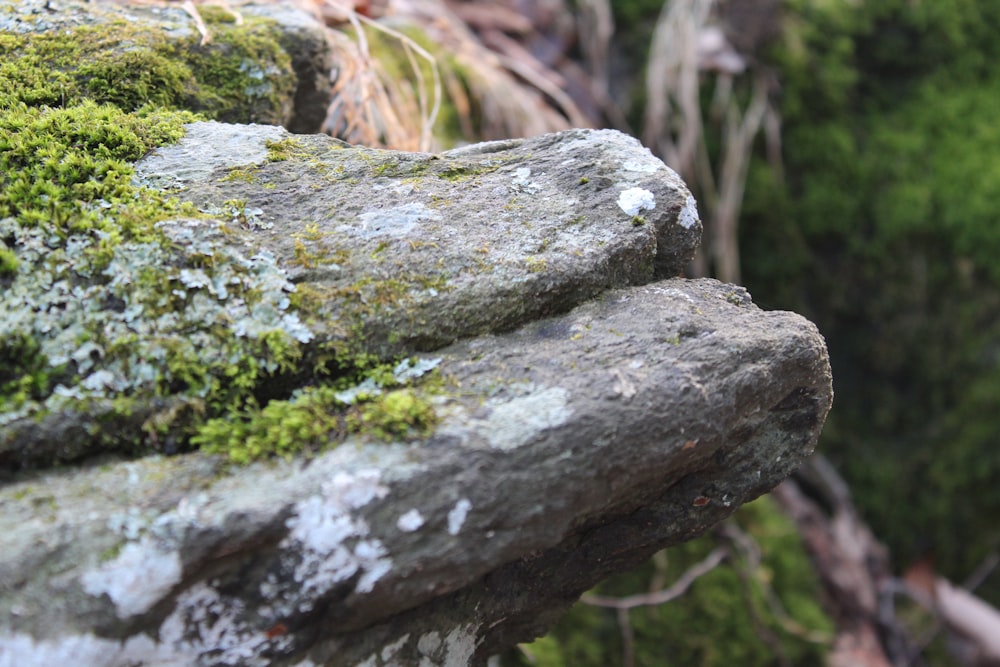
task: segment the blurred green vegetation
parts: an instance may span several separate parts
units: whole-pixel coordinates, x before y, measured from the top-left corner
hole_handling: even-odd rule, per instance
[[[784,180],[762,158],[752,165],[740,231],[745,283],[762,307],[794,309],[812,318],[828,338],[837,400],[819,447],[840,467],[877,535],[889,544],[898,568],[929,552],[943,575],[961,582],[985,555],[1000,545],[1000,458],[993,438],[1000,430],[1000,218],[996,195],[1000,190],[1000,73],[996,32],[1000,24],[1000,4],[986,0],[863,3],[788,1],[782,40],[768,55],[782,82]],[[979,591],[1000,604],[1000,580]]]
[[[741,532],[741,538],[708,536],[669,549],[636,570],[615,576],[599,585],[595,592],[603,596],[622,597],[667,587],[716,548],[721,540],[729,555],[723,563],[697,580],[681,598],[661,605],[637,607],[628,611],[628,624],[633,636],[635,666],[767,667],[773,665],[821,665],[832,626],[821,607],[818,583],[805,555],[795,525],[783,515],[770,498],[764,497],[739,509],[729,529]],[[603,667],[623,664],[624,633],[615,610],[578,603],[547,636],[504,656],[503,667]],[[759,549],[759,559],[742,548],[751,534],[754,549]]]

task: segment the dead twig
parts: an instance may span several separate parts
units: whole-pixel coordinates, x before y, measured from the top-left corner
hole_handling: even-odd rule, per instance
[[[581,602],[590,605],[600,607],[625,610],[645,606],[655,606],[664,604],[685,594],[690,587],[697,579],[711,571],[721,563],[727,556],[727,551],[721,547],[713,550],[703,559],[683,573],[669,588],[649,593],[633,595],[619,598],[590,594],[586,594],[581,597]]]

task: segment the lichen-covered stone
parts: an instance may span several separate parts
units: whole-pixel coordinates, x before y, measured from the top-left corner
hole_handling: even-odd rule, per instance
[[[238,47],[224,10],[204,8],[216,42],[249,63],[199,61],[190,19],[173,9],[27,0],[0,18],[0,251],[0,665],[481,665],[489,654],[539,634],[583,589],[661,548],[698,534],[786,476],[812,449],[832,399],[826,349],[814,326],[794,314],[760,312],[742,288],[676,278],[693,255],[701,232],[695,203],[679,178],[634,140],[615,132],[577,130],[524,140],[479,144],[435,156],[371,150],[271,126],[194,122],[185,105],[215,116],[288,121],[290,74],[321,66],[321,58],[288,56],[268,22],[249,21],[252,40]],[[267,83],[247,87],[237,70]],[[305,51],[321,54],[321,38]]]
[[[127,111],[147,105],[183,107],[220,120],[281,124],[299,131],[318,131],[323,121],[322,111],[330,95],[332,52],[321,24],[304,11],[269,4],[241,6],[242,24],[237,25],[235,15],[218,7],[202,6],[199,11],[210,31],[205,42],[190,14],[177,4],[135,4],[78,1],[6,0],[0,3],[0,66],[17,70],[22,93],[53,106],[69,105],[82,98],[113,103]]]
[[[358,356],[389,360],[440,347],[463,337],[506,330],[537,317],[564,311],[604,290],[680,273],[695,251],[701,230],[691,196],[679,178],[633,139],[617,132],[577,130],[521,141],[486,144],[433,156],[349,147],[324,135],[292,135],[277,126],[191,123],[178,143],[158,148],[135,165],[133,183],[145,192],[166,191],[205,216],[161,220],[142,242],[124,242],[109,248],[98,268],[74,258],[95,246],[90,236],[71,236],[64,262],[45,250],[48,232],[8,219],[0,223],[0,236],[11,239],[18,268],[2,300],[13,313],[0,330],[7,340],[22,335],[38,342],[40,359],[59,372],[48,388],[0,412],[0,464],[10,469],[57,463],[109,451],[178,451],[190,442],[217,443],[196,431],[203,421],[242,410],[246,402],[287,398],[296,388],[318,382],[326,364],[334,379],[354,372]],[[640,192],[644,224],[636,225],[624,194]],[[344,429],[374,423],[371,414],[344,418]],[[291,451],[277,443],[270,453]]]
[[[0,529],[6,537],[0,567],[0,652],[19,664],[49,664],[71,654],[78,665],[171,664],[239,665],[354,664],[482,664],[489,653],[530,638],[581,592],[608,574],[636,563],[663,546],[693,537],[782,479],[811,451],[831,401],[830,374],[824,343],[812,325],[794,314],[757,310],[743,290],[711,281],[670,280],[610,291],[562,316],[540,320],[507,334],[474,338],[436,352],[442,374],[454,379],[454,390],[435,399],[441,423],[432,435],[410,444],[358,439],[308,460],[277,460],[223,472],[218,461],[199,454],[123,462],[101,468],[43,474],[0,489]]]

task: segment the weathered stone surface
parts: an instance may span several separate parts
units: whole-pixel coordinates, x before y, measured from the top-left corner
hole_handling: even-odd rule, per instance
[[[566,314],[532,323],[510,333],[473,338],[438,351],[441,371],[457,381],[436,407],[445,419],[425,442],[389,444],[355,440],[307,461],[272,461],[233,471],[200,454],[122,462],[96,468],[41,473],[0,489],[0,591],[0,664],[156,665],[481,664],[490,653],[540,632],[558,611],[601,577],[640,560],[662,546],[694,536],[785,477],[810,452],[831,402],[830,376],[824,342],[811,324],[791,313],[759,311],[744,290],[712,281],[672,279],[608,292]]]
[[[178,187],[184,198],[206,208],[236,199],[255,212],[245,244],[269,250],[295,283],[304,283],[331,296],[322,316],[342,321],[343,289],[362,280],[395,280],[404,283],[409,298],[404,309],[396,303],[366,317],[369,341],[386,347],[434,348],[463,336],[509,328],[539,315],[564,310],[606,288],[649,281],[655,276],[679,276],[697,249],[701,228],[694,200],[679,177],[632,138],[615,131],[574,130],[526,140],[488,143],[433,155],[353,148],[323,135],[291,137],[278,128],[197,123],[179,144],[160,149],[137,165],[139,182]],[[283,140],[293,159],[268,161],[268,144]],[[247,178],[232,179],[233,169],[253,168]]]
[[[694,200],[678,177],[632,138],[614,131],[575,130],[527,140],[484,144],[435,156],[354,148],[323,135],[292,135],[276,126],[193,123],[180,143],[159,149],[136,165],[137,182],[171,191],[216,217],[158,223],[175,247],[170,250],[148,244],[122,244],[105,274],[113,279],[88,282],[74,274],[72,290],[48,273],[54,257],[41,234],[9,223],[25,264],[17,281],[1,298],[16,314],[5,326],[37,336],[49,360],[75,360],[79,376],[43,403],[0,416],[0,466],[9,470],[73,460],[110,450],[134,452],[153,447],[148,424],[201,408],[203,392],[163,394],[179,348],[199,366],[219,368],[224,383],[228,360],[248,353],[229,349],[229,339],[249,342],[275,330],[302,343],[308,361],[334,343],[344,347],[362,340],[365,351],[385,357],[435,349],[463,337],[510,329],[534,318],[567,310],[607,289],[679,274],[694,254],[701,231]],[[292,291],[301,296],[297,310],[289,306]],[[128,411],[115,399],[128,396]]]
[[[69,211],[7,207],[0,225],[0,535],[0,667],[43,665],[482,665],[489,654],[541,633],[582,590],[660,548],[695,536],[786,476],[812,450],[832,398],[824,342],[812,325],[792,313],[762,313],[740,287],[676,278],[695,251],[701,231],[694,202],[681,180],[634,140],[618,133],[577,130],[526,140],[476,145],[435,156],[353,148],[323,136],[293,135],[276,126],[194,123],[180,143],[156,150],[133,167],[100,164],[123,178],[118,193],[74,202]],[[100,57],[113,74],[117,56],[143,49],[142,33],[195,45],[190,18],[175,9],[29,1],[0,16],[11,33],[70,34],[76,25],[102,25],[123,15],[142,28]],[[241,114],[305,129],[317,120],[289,118],[292,66],[313,114],[323,93],[324,43],[309,20],[280,8],[240,8],[245,13],[278,12],[286,44],[308,34],[301,58],[267,47],[256,64],[285,95],[276,102],[252,86]],[[223,438],[259,418],[267,445],[305,431],[309,437],[243,468],[192,449],[207,432]],[[261,418],[269,407],[293,405],[312,389],[335,397],[307,417],[324,425],[318,438],[294,411],[296,423]],[[363,401],[395,411],[398,430],[372,428]],[[92,137],[114,136],[114,119],[91,105]],[[428,401],[435,418],[412,430],[407,402]],[[433,367],[439,374],[422,386],[388,390]],[[69,117],[37,108],[33,120]],[[167,202],[165,190],[200,210]]]

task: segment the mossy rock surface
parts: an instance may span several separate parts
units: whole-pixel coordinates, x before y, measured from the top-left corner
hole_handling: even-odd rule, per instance
[[[291,119],[298,78],[290,55],[281,44],[282,30],[275,21],[250,15],[238,26],[233,15],[213,7],[205,7],[201,13],[209,30],[210,39],[205,44],[191,16],[178,6],[127,6],[109,3],[62,2],[57,5],[29,0],[0,6],[0,52],[2,76],[18,87],[18,96],[29,105],[70,106],[84,99],[113,104],[127,112],[147,106],[191,109],[221,120],[238,120],[285,124]]]
[[[299,389],[325,383],[344,390],[378,366],[473,335],[506,330],[536,317],[562,312],[606,289],[679,273],[694,251],[701,230],[692,199],[681,181],[634,140],[615,132],[580,131],[430,155],[353,148],[324,136],[291,135],[279,127],[196,123],[185,126],[180,142],[155,150],[135,165],[129,187],[161,208],[143,208],[156,224],[137,222],[120,243],[101,243],[100,233],[119,233],[121,216],[140,216],[127,207],[104,215],[98,203],[91,227],[70,235],[49,253],[48,227],[6,218],[3,229],[18,267],[4,296],[16,316],[6,323],[5,337],[11,350],[27,339],[39,345],[8,382],[12,396],[0,433],[0,458],[10,468],[56,463],[114,449],[134,453],[183,449],[193,434],[195,443],[219,445],[197,429],[208,419],[250,412]],[[635,206],[649,223],[634,225]]]
[[[472,338],[435,352],[436,372],[450,381],[445,390],[429,398],[437,423],[422,437],[350,435],[342,445],[313,454],[227,469],[219,458],[196,453],[34,475],[0,488],[0,529],[6,537],[0,567],[6,594],[0,597],[0,647],[25,664],[51,664],[71,654],[79,665],[187,663],[294,665],[356,665],[376,656],[402,664],[485,664],[487,656],[541,634],[578,595],[614,572],[636,566],[659,549],[693,538],[787,476],[811,451],[831,401],[829,368],[822,339],[811,324],[793,314],[760,312],[742,290],[711,281],[672,279],[607,292],[563,315],[534,321],[508,334]],[[421,415],[411,394],[399,389],[388,392],[370,422],[396,425]]]
[[[739,287],[675,278],[693,255],[701,230],[694,201],[679,178],[634,140],[615,132],[573,131],[526,140],[476,145],[436,156],[352,148],[324,136],[293,135],[277,126],[207,122],[205,116],[272,121],[285,107],[268,93],[295,88],[283,78],[247,91],[231,68],[217,75],[190,54],[212,55],[232,29],[224,13],[205,9],[214,41],[203,51],[187,19],[170,9],[134,9],[139,15],[175,17],[179,33],[132,34],[112,17],[117,42],[92,29],[86,5],[66,3],[72,34],[103,38],[98,51],[64,52],[46,34],[66,28],[42,5],[16,5],[0,47],[25,68],[0,65],[0,467],[0,655],[18,665],[225,665],[484,664],[487,656],[540,633],[578,594],[601,579],[703,531],[787,476],[812,449],[831,403],[825,343],[811,324],[791,313],[763,313]],[[260,58],[239,72],[290,71],[272,23],[247,22]],[[118,16],[134,10],[94,4],[93,10]],[[148,68],[121,73],[141,53]]]

